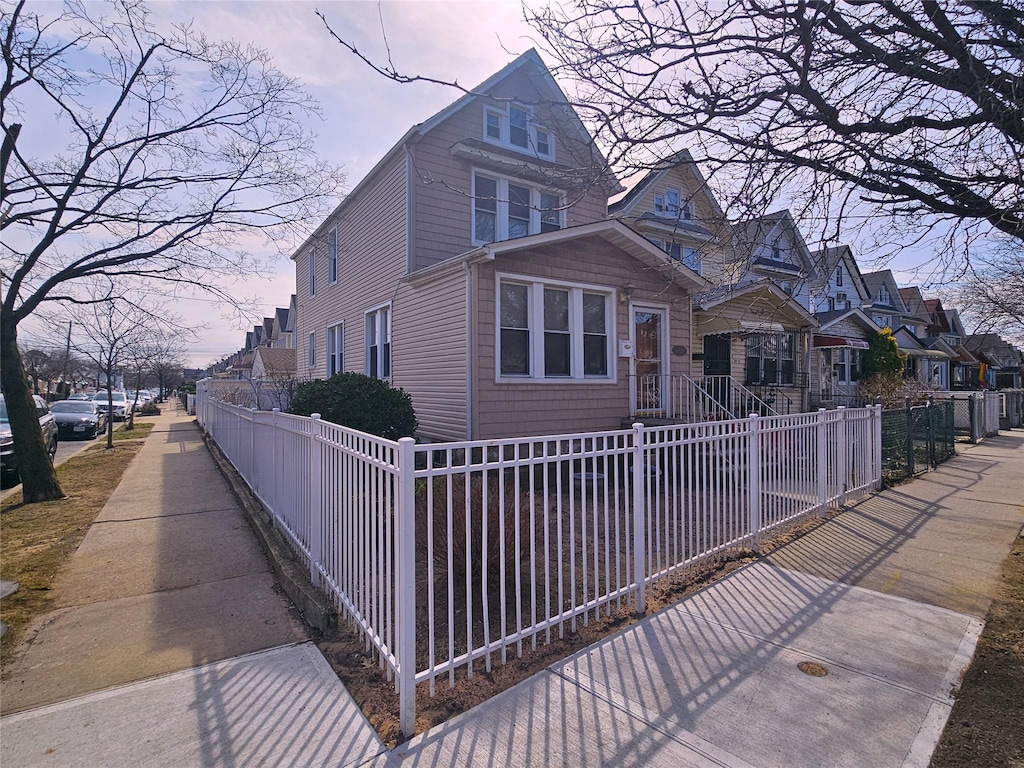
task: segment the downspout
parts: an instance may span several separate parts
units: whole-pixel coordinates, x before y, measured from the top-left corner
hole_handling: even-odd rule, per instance
[[[475,401],[475,385],[476,387],[474,344],[475,315],[473,311],[474,299],[472,288],[473,268],[468,262],[463,265],[465,276],[465,307],[466,329],[466,440],[474,440],[474,430],[473,413]]]

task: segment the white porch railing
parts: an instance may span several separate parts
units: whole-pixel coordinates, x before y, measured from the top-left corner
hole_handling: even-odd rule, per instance
[[[637,417],[662,418],[669,420],[692,423],[745,417],[754,412],[765,416],[777,414],[770,404],[729,376],[705,376],[695,379],[679,374],[637,375],[630,377],[631,418]]]
[[[843,502],[881,483],[881,407],[742,419],[592,433],[418,445],[408,438],[393,442],[310,418],[245,409],[212,400],[199,382],[198,419],[309,564],[312,578],[330,594],[344,619],[360,631],[399,691],[401,728],[406,735],[413,733],[416,683],[427,682],[431,694],[444,676],[452,685],[460,669],[469,678],[478,664],[487,669],[569,630],[624,609],[644,611],[647,588],[683,579],[694,567],[759,547],[763,534]]]

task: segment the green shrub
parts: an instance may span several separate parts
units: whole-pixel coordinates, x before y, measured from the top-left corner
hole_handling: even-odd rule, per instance
[[[317,413],[327,421],[393,440],[413,436],[418,424],[410,395],[401,388],[395,389],[379,379],[355,373],[340,373],[326,380],[312,380],[300,384],[292,401],[289,413],[306,416]]]
[[[154,402],[148,402],[141,406],[139,411],[139,415],[146,416],[151,416],[160,415],[161,411],[159,407]]]

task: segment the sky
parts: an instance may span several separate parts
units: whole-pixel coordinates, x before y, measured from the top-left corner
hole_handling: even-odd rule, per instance
[[[351,189],[412,125],[422,121],[461,95],[451,88],[423,83],[401,85],[380,76],[334,40],[315,11],[320,10],[336,33],[375,61],[386,60],[389,48],[393,64],[403,73],[425,75],[474,87],[535,44],[535,32],[523,22],[519,0],[468,2],[461,0],[327,0],[314,3],[301,0],[156,0],[148,5],[156,28],[189,22],[212,39],[251,43],[266,50],[279,70],[302,81],[322,108],[322,120],[312,121],[318,155],[342,168],[347,178],[345,189]],[[235,296],[256,301],[260,313],[243,319],[209,299],[176,301],[174,309],[182,316],[202,322],[202,334],[189,350],[188,364],[200,368],[242,347],[246,330],[288,303],[295,284],[294,263],[281,257],[266,278],[247,280],[224,286]],[[26,345],[45,336],[45,330],[28,326],[21,335]],[[877,268],[868,249],[856,250],[865,269]],[[908,268],[902,276],[906,282],[923,279]]]
[[[413,124],[420,122],[460,96],[453,89],[428,84],[398,85],[376,74],[333,39],[314,12],[319,9],[339,36],[350,40],[374,59],[385,56],[383,28],[395,63],[404,72],[427,74],[473,87],[533,45],[518,1],[462,2],[440,0],[401,2],[336,1],[318,2],[263,0],[259,2],[198,0],[191,2],[158,2],[151,6],[157,24],[193,21],[195,27],[215,38],[251,42],[266,50],[283,73],[300,79],[322,107],[323,120],[311,124],[317,135],[316,149],[323,158],[342,167],[347,179],[344,189],[351,189]],[[200,367],[243,346],[245,330],[234,317],[218,317],[206,302],[199,309],[209,319],[198,342],[193,345],[189,356],[192,364]],[[266,315],[272,314],[275,307],[287,307],[296,280],[291,260],[280,260],[275,277],[231,286],[235,292],[260,298]]]

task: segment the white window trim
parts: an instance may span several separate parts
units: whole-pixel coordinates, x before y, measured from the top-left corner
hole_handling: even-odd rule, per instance
[[[541,230],[541,211],[540,199],[542,193],[554,195],[559,198],[559,229],[566,229],[564,203],[566,194],[562,190],[539,187],[526,181],[481,169],[473,168],[471,174],[472,195],[471,216],[471,241],[474,246],[483,246],[491,243],[476,238],[476,202],[477,198],[475,181],[477,174],[495,180],[498,184],[497,202],[496,242],[508,241],[508,221],[509,205],[508,184],[530,188],[530,214],[529,235],[539,234]]]
[[[508,273],[495,273],[495,306],[494,367],[496,383],[546,384],[617,384],[616,321],[617,291],[607,286],[589,284]],[[501,370],[501,338],[500,289],[502,281],[528,286],[530,292],[529,311],[530,375],[502,375]],[[543,292],[545,288],[570,289],[570,351],[572,356],[569,376],[545,377],[542,373],[544,354],[544,315]],[[584,292],[605,295],[605,328],[607,343],[608,374],[604,376],[583,375],[583,345],[582,296]]]
[[[512,102],[501,106],[490,104],[483,105],[482,122],[482,137],[484,142],[518,153],[545,160],[554,161],[556,157],[555,138],[553,132],[545,126],[538,123],[534,120],[534,113],[531,108],[520,103]],[[523,148],[510,142],[510,105],[527,112],[528,140],[529,147]],[[487,135],[487,117],[488,113],[499,116],[500,139],[496,139]],[[545,154],[540,153],[537,148],[537,130],[547,133],[549,153]]]
[[[366,334],[366,328],[371,316],[378,318],[381,310],[387,309],[387,342],[389,346],[389,352],[393,352],[392,323],[392,304],[390,301],[372,307],[364,312],[364,372],[367,376],[371,376],[369,337]],[[389,376],[377,376],[380,380],[390,383],[392,379],[394,367],[394,354],[389,354]],[[378,342],[378,355],[377,366],[379,372],[383,372],[383,344]],[[377,325],[378,339],[380,332],[379,321],[374,320]]]
[[[309,252],[308,259],[308,297],[315,297],[315,270],[316,266],[315,259],[315,249],[311,248]]]
[[[328,283],[328,285],[333,285],[337,283],[339,271],[338,268],[338,232],[336,227],[328,231],[327,240]],[[331,242],[332,236],[334,245],[333,256],[331,250]]]
[[[344,364],[345,325],[344,320],[327,326],[325,346],[325,354],[326,376],[331,377],[331,362],[333,356],[339,358],[339,365],[335,373],[341,373],[345,371]],[[332,356],[331,347],[332,343],[335,339],[336,333],[340,328],[340,347],[336,348]]]
[[[315,331],[311,331],[308,335],[307,364],[307,368],[310,369],[315,368],[316,363],[315,346]]]

